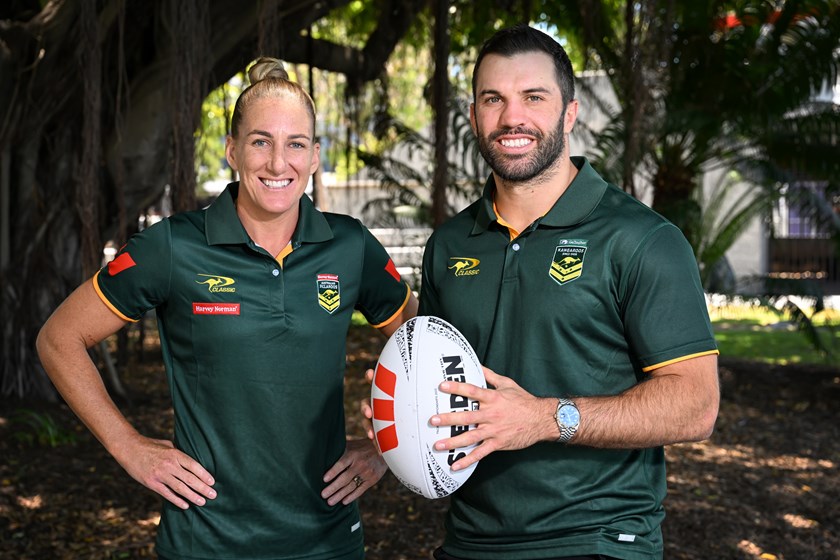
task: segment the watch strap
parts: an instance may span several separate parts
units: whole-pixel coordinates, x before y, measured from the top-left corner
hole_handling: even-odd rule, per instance
[[[557,441],[561,443],[567,443],[573,438],[579,426],[579,422],[573,425],[567,425],[560,419],[559,414],[560,409],[565,406],[569,406],[574,407],[575,410],[578,410],[577,406],[572,400],[564,398],[560,398],[557,405],[554,415],[554,417],[560,432],[560,436]]]

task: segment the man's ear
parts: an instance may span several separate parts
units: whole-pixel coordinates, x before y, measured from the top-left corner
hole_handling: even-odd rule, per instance
[[[472,130],[475,136],[478,136],[476,123],[475,108],[475,103],[470,103],[470,122]]]
[[[577,100],[573,99],[567,104],[564,121],[564,135],[567,135],[571,133],[574,127],[577,118],[579,105]]]

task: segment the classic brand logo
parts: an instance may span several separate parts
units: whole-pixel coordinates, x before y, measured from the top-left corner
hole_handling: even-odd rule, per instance
[[[331,274],[317,274],[318,303],[324,310],[331,314],[340,306],[340,285],[338,276]]]
[[[197,275],[205,279],[195,281],[199,284],[204,284],[208,286],[208,291],[212,293],[227,292],[235,292],[236,288],[230,286],[235,283],[234,279],[227,277],[217,275],[201,274]]]
[[[453,263],[447,268],[450,270],[454,270],[454,276],[472,276],[480,274],[480,269],[476,267],[481,263],[479,259],[464,257],[450,257],[449,261]]]
[[[550,277],[555,280],[558,284],[562,285],[580,277],[582,273],[585,253],[587,248],[585,240],[561,240],[555,251],[549,270]]]

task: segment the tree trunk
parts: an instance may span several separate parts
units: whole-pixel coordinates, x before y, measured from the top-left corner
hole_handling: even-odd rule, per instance
[[[654,196],[652,204],[652,208],[680,228],[691,245],[696,248],[699,241],[701,214],[701,209],[694,194],[699,187],[700,173],[685,163],[682,158],[682,150],[677,146],[664,150],[663,158],[659,161],[652,180]]]
[[[11,188],[10,175],[11,165],[9,148],[5,148],[0,153],[0,270],[5,269],[10,260],[10,240],[11,236],[10,225],[10,192]]]
[[[448,157],[449,145],[448,137],[449,115],[449,87],[448,62],[450,51],[449,12],[449,0],[435,0],[434,59],[433,87],[434,137],[434,167],[432,191],[432,211],[433,223],[436,228],[449,217],[447,213],[446,194],[449,181]]]

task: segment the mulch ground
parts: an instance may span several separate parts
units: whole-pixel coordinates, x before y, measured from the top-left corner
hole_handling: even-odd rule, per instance
[[[837,560],[840,556],[840,372],[836,368],[795,366],[776,367],[754,362],[724,360],[720,361],[723,399],[716,431],[711,441],[667,447],[669,492],[665,525],[666,559],[720,559]],[[0,400],[0,559],[106,559],[151,558],[158,519],[159,498],[127,476],[63,405]],[[428,559],[441,540],[446,500],[427,500],[404,489],[389,473],[361,500],[369,560]],[[152,346],[143,363],[130,363],[123,377],[134,398],[121,408],[140,430],[150,436],[168,437],[173,420],[162,369]],[[367,327],[353,327],[348,345],[347,399],[348,431],[361,435],[356,402],[369,390],[361,373],[373,364],[384,339]]]

